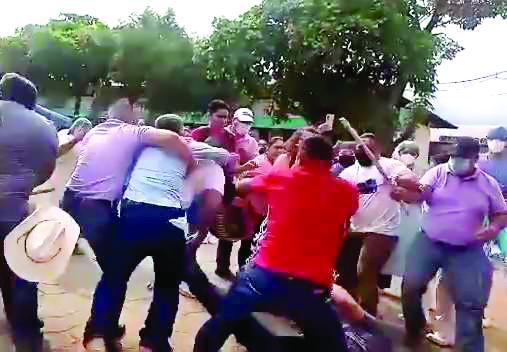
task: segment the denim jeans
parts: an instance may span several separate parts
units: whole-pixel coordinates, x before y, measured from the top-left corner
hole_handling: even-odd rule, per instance
[[[179,285],[183,277],[185,261],[185,236],[182,230],[169,223],[169,219],[181,217],[185,213],[180,209],[162,207],[146,204],[133,202],[126,200],[122,205],[118,231],[112,245],[112,250],[110,254],[103,273],[95,292],[90,318],[85,331],[85,336],[113,337],[116,330],[124,302],[129,278],[139,263],[149,256],[153,258],[155,277],[153,300],[146,319],[144,328],[140,331],[141,345],[156,350],[170,350],[168,339],[171,335],[179,303]]]
[[[69,213],[79,225],[84,238],[87,240],[94,252],[98,263],[103,271],[106,261],[107,257],[110,253],[110,247],[115,233],[117,222],[117,216],[112,202],[105,200],[81,198],[76,192],[67,189],[64,194],[61,205],[62,209]]]
[[[460,247],[433,241],[422,232],[418,237],[409,251],[402,288],[402,301],[407,333],[411,337],[417,337],[425,327],[426,322],[422,307],[421,299],[430,281],[441,267],[446,276],[450,293],[455,303],[456,311],[456,345],[458,350],[462,352],[484,352],[484,339],[482,325],[482,317],[489,298],[492,282],[492,267],[484,252],[481,244],[465,247]]]
[[[310,340],[315,351],[324,352],[338,352],[347,351],[342,324],[335,309],[328,300],[329,296],[329,290],[308,281],[299,279],[280,273],[275,273],[257,266],[251,266],[242,271],[237,281],[224,299],[217,313],[203,325],[197,335],[193,352],[216,352],[221,348],[230,334],[240,321],[246,318],[253,312],[269,312],[287,317],[295,321],[302,330],[306,338]]]
[[[42,338],[40,322],[37,315],[38,305],[38,299],[37,284],[22,279],[18,277],[12,272],[5,259],[4,252],[4,240],[7,235],[17,224],[15,223],[0,223],[0,247],[1,251],[0,262],[0,283],[6,316],[12,328],[14,340],[17,348],[21,350],[20,345],[28,346],[28,349],[35,352],[42,348]]]

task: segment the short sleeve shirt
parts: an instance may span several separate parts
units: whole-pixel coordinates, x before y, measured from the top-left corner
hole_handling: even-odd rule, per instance
[[[328,168],[307,166],[290,169],[274,170],[267,175],[258,176],[252,180],[252,190],[265,193],[269,207],[269,213],[266,236],[260,244],[258,254],[255,258],[255,263],[260,266],[272,271],[284,273],[325,286],[329,286],[333,283],[332,275],[336,262],[336,258],[339,252],[350,217],[355,213],[358,205],[358,195],[356,189],[346,181],[335,178],[330,173]]]
[[[27,203],[29,195],[33,189],[40,181],[38,175],[55,162],[58,152],[58,139],[55,127],[47,119],[17,103],[8,101],[0,101],[0,222],[19,222],[27,211]]]
[[[478,167],[492,177],[500,184],[504,198],[507,198],[507,158],[500,159],[496,159],[480,160],[478,163]]]
[[[475,234],[482,227],[486,217],[507,212],[507,207],[498,182],[478,168],[471,177],[462,178],[452,174],[447,164],[443,164],[429,170],[421,179],[419,183],[430,187],[432,191],[431,197],[425,204],[425,210],[421,227],[430,239],[458,246],[465,246],[476,243]]]
[[[374,233],[392,236],[397,236],[400,223],[400,204],[391,198],[392,185],[382,176],[375,166],[365,167],[356,162],[356,163],[343,171],[339,176],[348,181],[356,186],[360,195],[360,204],[359,209],[352,219],[351,226],[351,230],[355,232],[366,233]],[[410,171],[404,164],[396,160],[387,158],[380,158],[379,162],[384,169],[390,179]]]
[[[132,165],[135,156],[146,143],[144,138],[146,134],[152,127],[130,125],[118,120],[110,119],[91,130],[84,138],[75,169],[66,187],[84,198],[107,200],[112,201],[120,199],[127,175]]]

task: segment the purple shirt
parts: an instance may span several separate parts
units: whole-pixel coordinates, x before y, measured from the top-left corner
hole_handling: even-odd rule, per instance
[[[95,127],[87,134],[82,143],[82,148],[78,158],[76,167],[68,183],[67,188],[78,193],[78,195],[84,198],[97,199],[113,201],[120,198],[126,177],[136,154],[145,143],[144,137],[151,127],[130,125],[115,119],[110,119]]]
[[[451,173],[447,164],[442,164],[428,171],[421,179],[419,183],[432,187],[431,199],[426,204],[422,222],[422,230],[433,240],[460,246],[476,243],[475,234],[482,227],[486,217],[507,211],[507,206],[498,183],[490,176],[478,168],[472,176],[465,178],[457,177]]]
[[[53,165],[57,157],[58,149],[58,140],[55,127],[42,116],[31,110],[27,109],[22,105],[9,101],[0,101],[0,222],[18,222],[26,215],[29,195],[33,188],[46,180],[41,180],[41,173],[44,173],[49,166]]]

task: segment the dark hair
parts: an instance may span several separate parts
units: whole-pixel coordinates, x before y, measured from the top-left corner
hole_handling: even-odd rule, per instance
[[[272,137],[269,142],[268,144],[268,148],[269,148],[277,142],[284,142],[283,138],[278,136],[274,137]]]
[[[162,129],[171,131],[176,133],[179,134],[181,133],[184,126],[182,118],[180,116],[173,114],[168,114],[160,116],[155,120],[155,127],[159,129]]]
[[[214,100],[213,100],[208,104],[208,108],[207,110],[209,114],[213,114],[215,113],[219,110],[224,109],[230,112],[230,108],[228,104],[222,100],[216,99]]]
[[[366,133],[364,133],[359,137],[363,138],[372,139],[376,141],[376,137],[374,133],[368,132]]]
[[[0,81],[0,95],[3,100],[13,101],[24,106],[28,109],[33,110],[35,107],[38,93],[36,87],[31,81],[24,77],[16,73],[6,73]]]
[[[310,159],[316,160],[329,161],[333,160],[334,155],[333,154],[333,148],[331,144],[324,137],[320,136],[313,136],[304,140],[303,145],[306,156]]]

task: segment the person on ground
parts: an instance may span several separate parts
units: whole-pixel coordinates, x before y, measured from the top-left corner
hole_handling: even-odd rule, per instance
[[[398,241],[398,228],[400,224],[400,203],[391,197],[394,182],[412,183],[417,184],[417,178],[402,162],[381,156],[381,147],[373,134],[364,134],[362,138],[367,147],[371,150],[386,173],[389,180],[386,180],[368,156],[362,146],[358,144],[355,150],[356,163],[342,172],[340,177],[356,185],[360,194],[360,204],[358,212],[353,216],[349,235],[344,245],[343,255],[340,259],[337,268],[339,272],[339,283],[355,297],[365,310],[373,316],[377,316],[379,274],[391,255]],[[357,276],[351,268],[357,267]]]
[[[318,351],[347,351],[344,334],[338,315],[328,300],[333,281],[333,268],[348,221],[357,209],[358,203],[357,190],[347,182],[333,177],[329,172],[333,155],[332,146],[321,137],[309,137],[300,144],[299,165],[292,169],[287,168],[248,180],[238,185],[238,191],[245,194],[250,191],[266,193],[270,210],[267,235],[260,245],[259,252],[253,263],[242,272],[222,303],[218,312],[198,332],[194,348],[195,352],[219,350],[237,323],[254,311],[277,312],[295,321]],[[336,199],[341,199],[340,206],[336,206]],[[307,234],[309,228],[313,229],[312,235]]]
[[[507,206],[498,182],[476,166],[480,151],[480,145],[475,139],[468,137],[460,137],[449,162],[429,170],[420,180],[420,187],[418,191],[411,191],[404,189],[396,189],[392,194],[399,199],[424,202],[427,209],[423,216],[421,232],[409,251],[402,289],[402,302],[407,334],[407,343],[414,346],[420,343],[424,336],[426,320],[421,303],[421,298],[431,280],[441,267],[456,306],[456,349],[462,352],[483,352],[485,347],[482,323],[483,313],[488,301],[492,283],[492,267],[483,249],[483,244],[497,236],[501,229],[507,225]],[[484,218],[489,218],[489,225],[484,225]]]
[[[150,146],[159,147],[170,152],[175,151],[185,160],[191,160],[192,156],[186,143],[176,133],[145,126],[137,127],[133,108],[128,99],[124,98],[114,103],[109,109],[107,121],[93,128],[82,141],[82,148],[78,158],[77,164],[68,183],[63,197],[62,206],[78,223],[85,238],[94,252],[99,266],[103,267],[111,256],[109,248],[110,241],[114,236],[114,228],[117,218],[115,204],[121,197],[127,175],[136,155],[140,152],[143,147]]]
[[[37,97],[37,89],[29,80],[15,73],[6,73],[0,81],[0,200],[0,247],[2,252],[0,263],[0,285],[7,320],[11,326],[15,348],[19,352],[42,352],[43,342],[41,327],[41,322],[38,318],[38,299],[37,284],[23,280],[15,275],[9,267],[4,257],[4,239],[23,219],[29,215],[28,198],[33,189],[47,181],[53,172],[58,154],[58,143],[57,132],[53,125],[44,118],[33,111]]]

